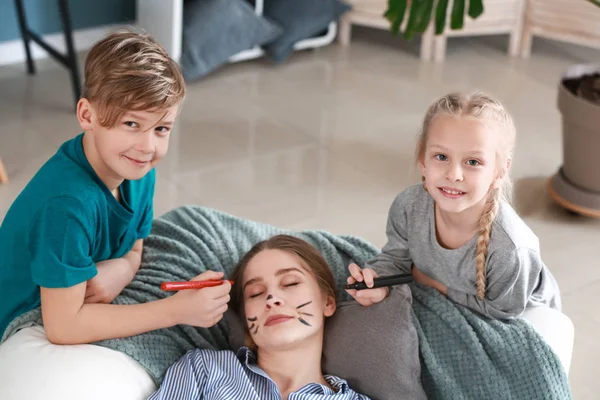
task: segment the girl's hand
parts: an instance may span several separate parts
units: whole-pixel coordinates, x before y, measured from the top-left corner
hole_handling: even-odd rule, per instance
[[[437,290],[446,297],[447,294],[447,287],[438,281],[433,279],[419,270],[416,266],[412,265],[412,274],[415,281],[423,285],[431,287]]]
[[[363,306],[370,306],[379,302],[386,298],[390,292],[388,287],[381,288],[360,290],[346,290],[357,302]],[[368,287],[372,287],[374,278],[378,277],[377,273],[371,269],[362,269],[354,263],[349,265],[349,269],[351,276],[347,278],[347,283],[350,284],[364,281]]]

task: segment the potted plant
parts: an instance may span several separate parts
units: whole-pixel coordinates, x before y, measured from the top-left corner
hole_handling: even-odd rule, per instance
[[[564,74],[559,85],[558,96],[558,106],[563,118],[563,164],[557,173],[549,180],[548,189],[550,196],[563,207],[574,213],[600,218],[600,151],[600,64],[595,65],[575,65]],[[444,32],[449,11],[450,13],[450,29],[463,29],[465,14],[475,19],[484,13],[484,0],[469,0],[467,9],[465,0],[453,0],[450,8],[451,0],[388,0],[388,9],[384,16],[391,22],[391,31],[397,35],[404,25],[403,36],[409,40],[417,33],[424,33],[434,17],[436,35]],[[587,1],[600,7],[600,0],[570,0],[574,1]]]
[[[556,174],[549,180],[548,191],[551,197],[564,208],[575,213],[600,218],[600,158],[596,155],[600,150],[600,64],[592,65],[574,65],[566,71],[559,85],[558,98],[558,107],[562,114],[563,126],[563,164]]]

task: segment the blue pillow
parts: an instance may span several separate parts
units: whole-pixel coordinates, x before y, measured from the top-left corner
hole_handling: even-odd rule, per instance
[[[264,0],[264,16],[277,23],[283,28],[283,34],[266,46],[265,50],[271,59],[277,63],[285,61],[292,54],[294,44],[299,41],[305,39],[315,36],[326,30],[330,22],[337,20],[341,15],[350,9],[350,6],[338,0]]]
[[[184,2],[181,67],[185,79],[189,81],[201,78],[226,62],[232,56],[240,52],[272,41],[281,34],[281,28],[266,19],[256,15],[252,6],[244,0],[195,0]]]

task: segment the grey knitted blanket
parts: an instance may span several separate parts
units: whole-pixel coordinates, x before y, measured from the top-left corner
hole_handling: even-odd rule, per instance
[[[557,357],[527,322],[516,320],[508,323],[489,320],[451,302],[433,290],[412,284],[414,314],[413,319],[419,335],[423,384],[429,398],[438,399],[571,399],[566,376]],[[218,211],[201,207],[181,207],[155,219],[150,237],[145,240],[142,266],[133,281],[115,300],[114,304],[135,304],[159,299],[169,295],[158,288],[162,282],[187,280],[208,269],[230,273],[237,262],[255,243],[276,234],[287,233],[303,238],[320,250],[334,272],[341,300],[346,298],[343,288],[347,275],[347,266],[351,260],[361,265],[380,251],[361,238],[346,236],[337,236],[321,231],[290,232],[271,226],[237,218]],[[159,330],[127,338],[103,341],[96,344],[123,352],[136,359],[159,384],[168,367],[189,350],[196,348],[228,349],[228,324],[225,319],[210,329],[181,326]],[[4,333],[3,341],[23,327],[42,324],[40,310],[36,309],[15,319]]]

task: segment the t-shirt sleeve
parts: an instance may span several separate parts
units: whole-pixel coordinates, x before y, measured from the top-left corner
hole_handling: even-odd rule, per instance
[[[406,208],[407,194],[404,192],[398,195],[392,204],[389,211],[386,230],[387,238],[387,242],[383,248],[381,253],[366,263],[365,267],[374,269],[379,276],[411,272],[412,262],[408,246],[407,233],[408,218]]]
[[[40,209],[30,230],[28,248],[32,259],[31,272],[33,281],[39,286],[49,288],[59,288],[70,287],[90,279],[96,275],[97,271],[96,266],[91,257],[94,232],[94,224],[88,207],[79,200],[68,197],[62,197],[49,200],[44,207]]]
[[[144,210],[140,222],[137,237],[137,239],[143,239],[147,238],[150,234],[152,226],[154,215],[154,210],[153,203],[155,187],[155,170],[151,170],[149,174],[148,179],[149,179],[148,186],[149,187],[148,191],[144,197],[146,201],[144,205]]]
[[[194,350],[187,353],[178,361],[169,368],[159,389],[150,396],[147,400],[191,399],[200,399],[204,398],[204,388],[207,377],[206,368],[203,361],[201,350]]]
[[[527,248],[522,248],[507,252],[498,251],[490,257],[487,272],[487,286],[485,298],[481,300],[476,296],[448,288],[448,297],[452,300],[491,318],[506,319],[517,317],[524,312],[531,297],[539,284],[541,273],[545,268],[538,252]]]

